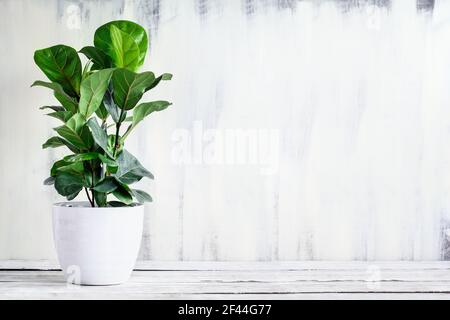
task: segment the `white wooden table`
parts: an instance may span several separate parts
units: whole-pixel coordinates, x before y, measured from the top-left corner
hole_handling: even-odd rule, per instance
[[[29,261],[9,260],[0,262],[0,299],[259,299],[450,299],[450,262],[244,262],[139,262],[129,282],[123,285],[109,286],[79,286],[66,284],[57,264],[49,261]]]

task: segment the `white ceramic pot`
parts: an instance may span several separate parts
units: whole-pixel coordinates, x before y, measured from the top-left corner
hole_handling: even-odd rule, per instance
[[[91,208],[88,202],[69,202],[54,204],[53,209],[53,229],[56,248],[59,261],[68,282],[85,285],[106,285],[119,284],[127,281],[130,276],[136,261],[141,242],[143,225],[144,205],[139,205],[128,207],[117,207]]]

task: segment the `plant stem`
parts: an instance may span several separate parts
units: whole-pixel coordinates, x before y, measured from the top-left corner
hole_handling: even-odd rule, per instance
[[[115,159],[117,151],[119,143],[119,136],[120,128],[122,121],[121,121],[123,116],[124,110],[125,109],[121,109],[120,115],[119,116],[119,120],[116,125],[115,143],[113,152],[113,156]]]
[[[92,207],[94,207],[94,205],[92,201],[87,188],[86,187],[84,188],[88,199]]]
[[[91,186],[92,203],[92,207],[95,207],[95,199],[94,192],[93,187],[94,189],[94,177],[95,175],[93,163],[92,161],[90,162],[91,172],[92,181]]]

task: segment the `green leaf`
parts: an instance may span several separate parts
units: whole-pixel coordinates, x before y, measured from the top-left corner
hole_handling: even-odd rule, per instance
[[[108,134],[108,144],[107,148],[108,150],[108,154],[113,155],[114,154],[115,142],[115,138],[116,138],[114,134],[110,134],[109,136]],[[124,147],[119,138],[119,143],[118,148],[116,152],[116,155],[120,153]],[[111,158],[115,158],[112,156],[111,156]]]
[[[92,136],[88,128],[84,125],[86,120],[82,115],[77,113],[69,119],[65,125],[58,127],[54,129],[60,136],[64,138],[73,145],[78,148],[83,149],[89,149],[92,145]]]
[[[57,171],[58,169],[64,166],[70,165],[70,164],[63,160],[59,160],[54,163],[51,169],[51,177],[55,177],[56,176],[58,172]]]
[[[61,172],[56,176],[55,181],[55,188],[60,195],[65,196],[70,196],[81,191],[84,185],[84,182],[82,177],[78,175],[67,172]]]
[[[141,165],[137,159],[127,151],[123,150],[120,154],[117,159],[118,169],[114,175],[116,179],[120,182],[124,184],[131,184],[140,180],[144,177],[149,177],[147,178],[154,179],[153,175]]]
[[[156,78],[150,86],[146,88],[146,91],[148,91],[152,89],[157,86],[160,82],[160,81],[164,81],[171,80],[172,78],[172,74],[169,73],[165,73]]]
[[[128,187],[122,184],[119,184],[118,186],[112,193],[118,200],[126,204],[130,204],[133,202],[133,198],[131,192],[130,192]]]
[[[104,52],[97,48],[92,46],[87,46],[82,48],[79,52],[84,54],[87,58],[93,62],[92,70],[95,70],[108,68],[112,67],[112,63],[110,57],[107,56]]]
[[[52,112],[45,115],[47,115],[51,117],[55,118],[65,123],[66,122],[72,117],[73,113],[69,111],[54,111],[56,112]]]
[[[30,86],[32,87],[36,86],[40,86],[48,88],[53,90],[55,98],[62,104],[67,111],[70,111],[74,113],[76,112],[78,108],[78,104],[77,100],[68,95],[63,89],[61,85],[57,83],[52,83],[41,81],[36,81]]]
[[[48,177],[48,178],[44,180],[43,184],[46,185],[53,185],[55,181],[55,178],[53,177]]]
[[[101,103],[99,107],[95,112],[95,113],[102,121],[106,121],[107,117],[108,119],[109,114],[103,103]]]
[[[51,176],[54,177],[60,172],[69,172],[69,173],[78,175],[83,176],[84,167],[82,163],[81,162],[75,163],[68,162],[63,159],[62,160],[56,161],[53,165],[51,169]]]
[[[107,176],[97,184],[94,188],[95,192],[96,191],[107,193],[114,192],[112,191],[116,190],[119,185],[115,178],[110,176]]]
[[[80,91],[81,73],[81,62],[75,49],[64,45],[57,45],[51,47],[35,51],[34,56],[34,61],[52,82],[55,82],[60,84],[66,93],[73,97],[77,97]]]
[[[48,139],[42,146],[43,149],[50,148],[54,148],[62,146],[64,146],[63,139],[59,137],[52,137]]]
[[[118,167],[117,163],[113,160],[108,158],[109,157],[104,156],[101,154],[99,154],[99,158],[101,161],[103,163],[110,167]]]
[[[56,112],[61,111],[65,111],[67,110],[63,107],[61,106],[44,106],[39,108],[41,110],[50,109]]]
[[[148,202],[152,202],[153,200],[151,196],[147,193],[141,190],[135,189],[131,189],[131,192],[138,202],[141,203]]]
[[[165,109],[172,104],[166,101],[154,101],[152,102],[142,103],[135,108],[133,112],[133,116],[132,125],[135,126],[141,121],[148,115],[156,111],[161,111]]]
[[[81,93],[79,105],[79,112],[87,118],[91,116],[99,107],[103,99],[104,95],[109,83],[113,70],[114,69],[105,69],[96,72],[84,79],[81,84]]]
[[[148,40],[146,31],[139,25],[133,22],[124,20],[117,21],[113,21],[99,27],[96,31],[94,37],[94,45],[112,58],[114,65],[118,67],[126,67],[133,71],[143,64],[148,46]]]
[[[109,201],[108,204],[111,207],[124,207],[128,206],[128,205],[122,202],[118,201]]]
[[[117,123],[119,122],[119,118],[120,114],[119,115],[120,110],[114,101],[113,96],[113,88],[112,81],[111,81],[105,93],[105,95],[103,99],[103,104],[104,106],[111,116],[114,122]]]
[[[74,199],[78,195],[81,190],[79,191],[78,191],[70,195],[69,195],[66,197],[68,201],[70,201]]]
[[[98,159],[99,155],[99,153],[95,152],[88,152],[86,153],[82,153],[71,155],[64,157],[64,161],[72,163],[75,162],[90,161],[88,160]]]
[[[148,87],[154,82],[155,78],[154,74],[151,72],[135,73],[126,69],[116,69],[114,72],[112,77],[114,100],[120,109],[128,110],[132,109],[140,100]]]
[[[48,139],[42,146],[43,149],[48,148],[54,148],[62,146],[65,146],[69,148],[69,150],[70,150],[75,153],[79,152],[79,151],[76,147],[71,144],[66,140],[60,137],[52,137]]]
[[[92,135],[94,140],[109,156],[113,157],[113,156],[108,147],[108,137],[106,131],[100,127],[96,119],[92,118],[88,120],[87,125],[91,130]]]
[[[94,198],[97,205],[97,206],[101,207],[105,207],[107,204],[107,194],[102,192],[94,192]]]

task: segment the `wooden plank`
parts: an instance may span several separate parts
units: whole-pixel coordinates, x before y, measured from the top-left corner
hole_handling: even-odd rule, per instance
[[[52,271],[56,264],[46,261],[1,261],[0,267],[0,299],[92,299],[96,298],[109,299],[377,299],[450,299],[450,270],[448,262],[305,262],[241,262],[237,263],[221,262],[138,262],[138,268],[127,283],[116,286],[73,286],[65,283],[62,271]],[[29,270],[38,267],[48,270]]]
[[[383,270],[391,269],[400,270],[432,270],[437,269],[446,270],[450,270],[450,261],[290,261],[236,262],[204,261],[138,261],[134,270],[220,270],[320,270],[371,270],[376,271],[378,267]],[[0,260],[0,270],[5,269],[13,269],[24,270],[28,269],[35,270],[51,270],[60,269],[58,262],[53,260]]]

